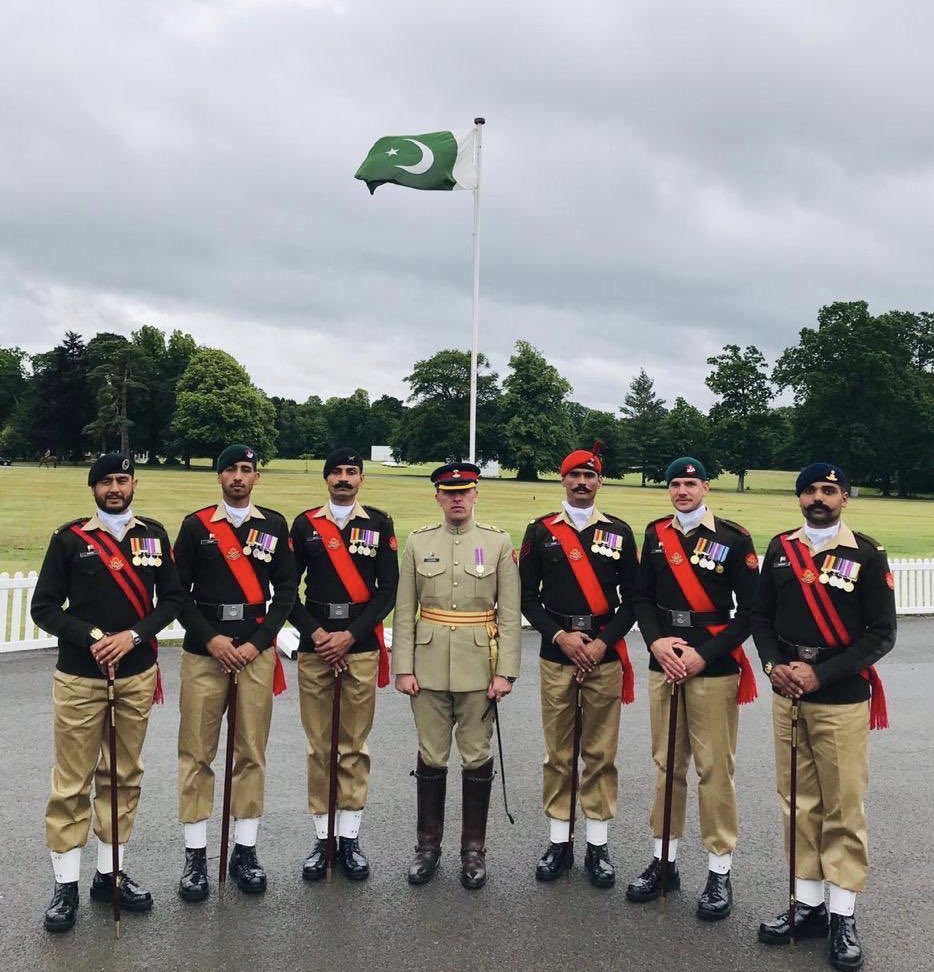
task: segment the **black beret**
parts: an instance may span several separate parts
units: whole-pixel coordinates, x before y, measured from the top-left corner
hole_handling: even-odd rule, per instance
[[[796,480],[795,489],[796,495],[800,496],[804,489],[816,482],[826,481],[836,484],[844,491],[849,491],[849,480],[842,468],[834,464],[825,462],[815,462],[807,466],[801,471]]]
[[[676,478],[696,478],[706,482],[709,478],[703,465],[699,460],[689,456],[685,456],[673,460],[667,468],[665,475],[666,484]]]
[[[326,458],[323,470],[323,477],[326,478],[335,467],[342,465],[350,465],[358,467],[361,473],[363,472],[363,458],[357,451],[344,447],[332,451]]]
[[[94,462],[90,468],[88,476],[88,485],[93,486],[103,478],[114,473],[125,473],[133,477],[135,470],[133,459],[121,453],[109,453],[101,456]]]
[[[237,463],[244,461],[252,463],[255,469],[257,462],[257,455],[256,450],[251,447],[244,444],[233,444],[226,447],[218,456],[215,465],[216,470],[219,472]]]

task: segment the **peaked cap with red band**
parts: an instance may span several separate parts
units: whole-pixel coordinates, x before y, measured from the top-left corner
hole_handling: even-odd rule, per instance
[[[480,468],[474,464],[466,462],[450,463],[435,469],[431,474],[431,481],[435,486],[437,490],[451,491],[456,490],[464,490],[476,487],[480,476]]]
[[[579,449],[572,452],[565,458],[560,467],[560,476],[565,476],[571,471],[578,468],[585,469],[601,474],[603,465],[600,453],[602,442],[597,441],[591,450]]]

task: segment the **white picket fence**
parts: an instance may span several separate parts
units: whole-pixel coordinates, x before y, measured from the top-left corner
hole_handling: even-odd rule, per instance
[[[17,572],[11,575],[5,572],[0,573],[0,654],[27,649],[54,647],[56,639],[42,631],[31,621],[30,606],[38,574],[33,570],[27,574]],[[934,559],[898,559],[889,562],[895,579],[896,608],[899,615],[919,615],[934,614]],[[297,638],[291,630],[285,629],[280,637],[280,651],[293,656],[297,646]],[[158,634],[162,640],[181,639],[185,633],[177,620]]]

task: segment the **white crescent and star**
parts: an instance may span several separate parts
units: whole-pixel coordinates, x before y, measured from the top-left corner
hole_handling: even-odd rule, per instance
[[[413,138],[406,138],[405,140],[410,142],[420,149],[422,155],[419,161],[411,165],[397,164],[394,166],[412,174],[422,174],[428,171],[434,163],[434,155],[431,149],[423,143]],[[393,155],[397,154],[397,150],[390,149],[387,155]]]

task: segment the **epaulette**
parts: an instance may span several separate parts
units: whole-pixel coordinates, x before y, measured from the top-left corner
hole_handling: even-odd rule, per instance
[[[495,526],[478,522],[476,522],[476,526],[481,529],[493,532],[500,534],[504,534],[507,532],[505,530]]]
[[[164,532],[166,532],[165,528],[162,522],[154,518],[145,516],[136,516],[136,518],[144,523],[148,526],[154,527]]]
[[[439,523],[429,524],[422,527],[416,529],[411,532],[414,534],[419,534],[439,529],[442,525],[440,522]]]
[[[537,523],[542,522],[547,519],[558,515],[558,511],[554,511],[545,514],[539,517],[529,521],[529,525],[533,525]]]
[[[674,514],[667,514],[651,521],[650,521],[646,528],[656,526],[664,522],[668,522],[674,518]]]
[[[728,519],[717,516],[715,518],[717,523],[725,525],[738,532],[743,536],[750,536],[749,530],[742,526],[742,525]]]
[[[285,518],[282,513],[274,509],[270,508],[264,506],[256,505],[256,509],[263,513],[264,516],[269,515],[276,517],[280,519],[285,520]]]
[[[617,522],[629,527],[628,522],[624,520],[620,517],[615,514],[609,513],[604,511],[600,511],[601,514],[609,519]]]
[[[885,547],[877,542],[875,539],[864,533],[859,531],[854,531],[854,536],[864,541],[874,547],[877,551],[884,552]]]
[[[787,536],[791,534],[796,532],[801,527],[795,527],[783,530],[773,536],[769,542],[771,543],[776,541],[780,541],[783,536]]]
[[[208,510],[216,508],[218,504],[210,504],[204,507],[189,514],[186,518],[195,517],[199,514]]]
[[[370,506],[365,504],[361,504],[364,510],[369,514],[376,514],[383,517],[387,519],[391,518],[389,514],[385,511],[381,509],[374,506]]]
[[[86,516],[82,516],[64,524],[54,530],[54,534],[58,534],[69,529],[75,525],[83,526],[91,518]]]

